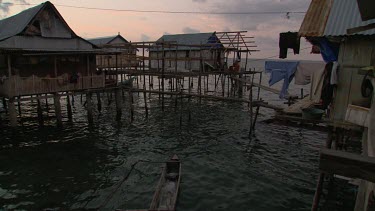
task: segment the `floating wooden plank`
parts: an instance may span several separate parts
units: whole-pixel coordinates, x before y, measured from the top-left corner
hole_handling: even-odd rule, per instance
[[[375,182],[375,157],[370,157],[341,151],[326,149],[322,149],[320,153],[320,162],[319,167],[321,171],[332,174],[336,174],[348,177],[361,179],[366,180],[370,182]]]

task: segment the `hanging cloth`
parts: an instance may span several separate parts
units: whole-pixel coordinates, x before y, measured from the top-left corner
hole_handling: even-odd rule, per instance
[[[299,54],[300,48],[300,37],[299,37],[297,32],[287,32],[285,33],[280,33],[279,42],[279,46],[280,50],[279,54],[279,58],[283,58],[281,59],[287,58],[287,56],[288,48],[289,48],[293,49],[294,53],[295,54]]]
[[[283,62],[273,61],[266,61],[265,64],[265,72],[267,73],[271,73],[270,79],[269,82],[269,86],[271,86],[278,82],[282,80],[284,80],[284,82],[279,96],[282,100],[288,93],[288,88],[291,81],[293,80],[295,72],[299,63],[300,62],[287,62],[281,61]]]

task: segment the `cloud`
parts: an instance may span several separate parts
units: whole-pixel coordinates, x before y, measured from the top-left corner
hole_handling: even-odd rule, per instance
[[[150,37],[148,35],[142,34],[141,35],[141,41],[150,41]]]
[[[183,30],[183,33],[187,34],[192,33],[197,33],[201,32],[197,29],[192,28],[188,27],[184,27],[186,28],[183,28],[182,32]]]
[[[4,12],[2,13],[4,14],[0,16],[4,16],[4,17],[9,13],[10,7],[14,5],[13,3],[7,2],[3,3],[2,0],[0,0],[0,11]]]
[[[18,2],[22,4],[25,4],[30,5],[30,3],[29,3],[25,0],[16,0],[16,2]]]
[[[3,0],[0,0],[0,11],[2,11],[2,14],[0,14],[0,18],[6,18],[9,13],[10,7],[14,5],[14,3],[8,2],[3,2]],[[24,0],[15,0],[16,3],[24,4],[29,5],[31,4]]]
[[[207,2],[207,0],[192,0],[193,2],[202,3]]]
[[[289,13],[290,19],[286,17],[287,12],[302,12],[307,11],[311,0],[230,0],[224,1],[214,0],[210,0],[210,6],[212,12],[229,12],[233,13],[246,12],[253,12],[258,14],[238,15],[232,14],[217,16],[217,22],[221,22],[225,31],[236,30],[234,31],[241,30],[249,31],[247,35],[255,37],[254,42],[255,40],[258,49],[266,52],[258,52],[254,54],[278,54],[278,49],[279,33],[289,31],[298,31],[304,17],[304,14]],[[259,14],[261,12],[282,12],[275,14]]]

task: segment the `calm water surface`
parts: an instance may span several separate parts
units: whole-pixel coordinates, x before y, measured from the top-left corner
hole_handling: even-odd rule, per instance
[[[182,211],[195,210],[252,210],[256,211],[273,210],[310,210],[318,172],[318,150],[323,144],[327,134],[321,132],[260,122],[272,114],[271,110],[263,110],[256,128],[256,135],[252,139],[248,138],[249,118],[247,105],[239,103],[217,102],[203,100],[201,104],[195,98],[190,105],[192,120],[188,121],[188,113],[187,99],[183,99],[183,108],[174,108],[174,99],[167,97],[165,112],[161,111],[161,105],[156,94],[150,100],[150,116],[146,120],[142,95],[135,94],[135,119],[133,123],[129,123],[128,100],[123,101],[124,113],[121,123],[115,122],[115,105],[108,106],[105,100],[102,112],[95,114],[95,125],[90,129],[87,124],[86,112],[78,96],[73,107],[74,116],[73,123],[68,123],[66,118],[62,129],[55,128],[55,119],[47,120],[45,128],[39,128],[36,119],[26,117],[36,117],[35,102],[31,104],[23,104],[23,126],[14,131],[3,125],[0,134],[0,208],[22,210],[42,210],[48,208],[56,210],[71,210],[96,209],[104,205],[105,210],[123,209],[148,208],[163,164],[144,162],[137,164],[126,181],[119,186],[124,177],[130,172],[131,166],[139,160],[164,161],[174,154],[178,155],[182,161],[182,179],[177,209]],[[110,194],[114,194],[105,206],[104,203]],[[53,108],[50,108],[48,116],[53,116]],[[62,114],[67,114],[64,106]]]

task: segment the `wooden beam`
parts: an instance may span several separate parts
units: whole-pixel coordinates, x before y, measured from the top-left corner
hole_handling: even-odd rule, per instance
[[[321,171],[331,174],[335,174],[352,178],[357,178],[369,181],[370,182],[375,182],[375,157],[369,157],[341,151],[326,149],[322,149],[320,153],[320,162],[319,167]]]
[[[348,29],[347,28],[347,33],[350,34],[352,34],[368,30],[373,29],[375,28],[375,23],[372,23],[362,26],[352,28]]]

